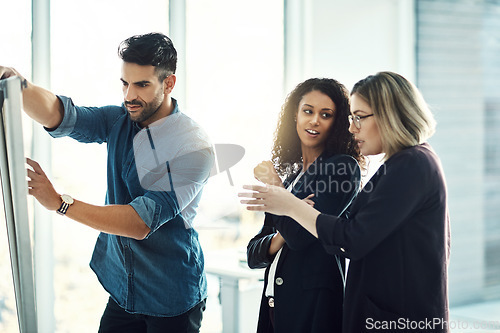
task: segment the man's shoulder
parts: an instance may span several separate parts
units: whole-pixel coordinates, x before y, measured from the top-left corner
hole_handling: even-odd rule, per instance
[[[190,144],[198,147],[202,146],[204,147],[211,146],[210,140],[208,135],[201,125],[187,115],[179,111],[172,115],[168,116],[160,131],[162,137],[168,137],[169,140],[173,140],[182,144],[183,145]]]
[[[189,116],[179,111],[175,114],[179,116],[179,121],[186,126],[188,127],[186,128],[196,131],[205,132],[201,125]]]

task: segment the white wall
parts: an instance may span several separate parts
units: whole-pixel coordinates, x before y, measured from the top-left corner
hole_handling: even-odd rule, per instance
[[[339,80],[350,90],[354,83],[363,78],[378,71],[389,70],[398,72],[411,80],[415,79],[415,55],[414,4],[413,0],[293,0],[290,7],[302,8],[302,12],[294,14],[287,23],[287,30],[291,32],[286,43],[299,43],[293,50],[301,50],[293,54],[288,54],[291,65],[287,68],[291,72],[286,83],[288,91],[301,80],[313,77],[329,77]],[[296,63],[300,63],[298,69]]]

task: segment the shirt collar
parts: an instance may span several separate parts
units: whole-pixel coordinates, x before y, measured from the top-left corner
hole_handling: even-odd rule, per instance
[[[180,112],[179,109],[177,100],[175,98],[171,97],[171,99],[173,103],[174,107],[170,115],[169,116]],[[133,127],[137,130],[142,130],[143,128],[139,126],[139,125],[137,122],[133,122]],[[125,106],[126,105],[122,104],[122,107],[126,110]]]

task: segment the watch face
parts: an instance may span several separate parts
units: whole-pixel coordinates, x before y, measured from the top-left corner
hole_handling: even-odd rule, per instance
[[[66,194],[62,194],[64,195],[61,195],[61,199],[66,203],[70,205],[73,204],[74,201],[72,197]]]

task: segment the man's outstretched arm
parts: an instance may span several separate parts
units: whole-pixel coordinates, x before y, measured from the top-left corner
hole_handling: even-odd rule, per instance
[[[64,113],[62,102],[52,92],[26,81],[27,86],[23,91],[23,108],[27,115],[34,120],[47,128],[57,128],[62,121]],[[18,76],[22,80],[26,79],[22,75],[12,68],[0,66],[0,79],[6,79],[10,77]]]
[[[85,203],[81,201],[75,200],[65,215],[72,219],[102,232],[142,240],[148,235],[150,229],[144,222],[132,206],[128,205],[116,205],[98,206]],[[60,208],[62,202],[60,195],[56,191],[48,178],[37,162],[27,158],[27,164],[31,166],[33,170],[28,169],[28,180],[29,194],[34,196],[43,206],[49,210],[55,211]]]

